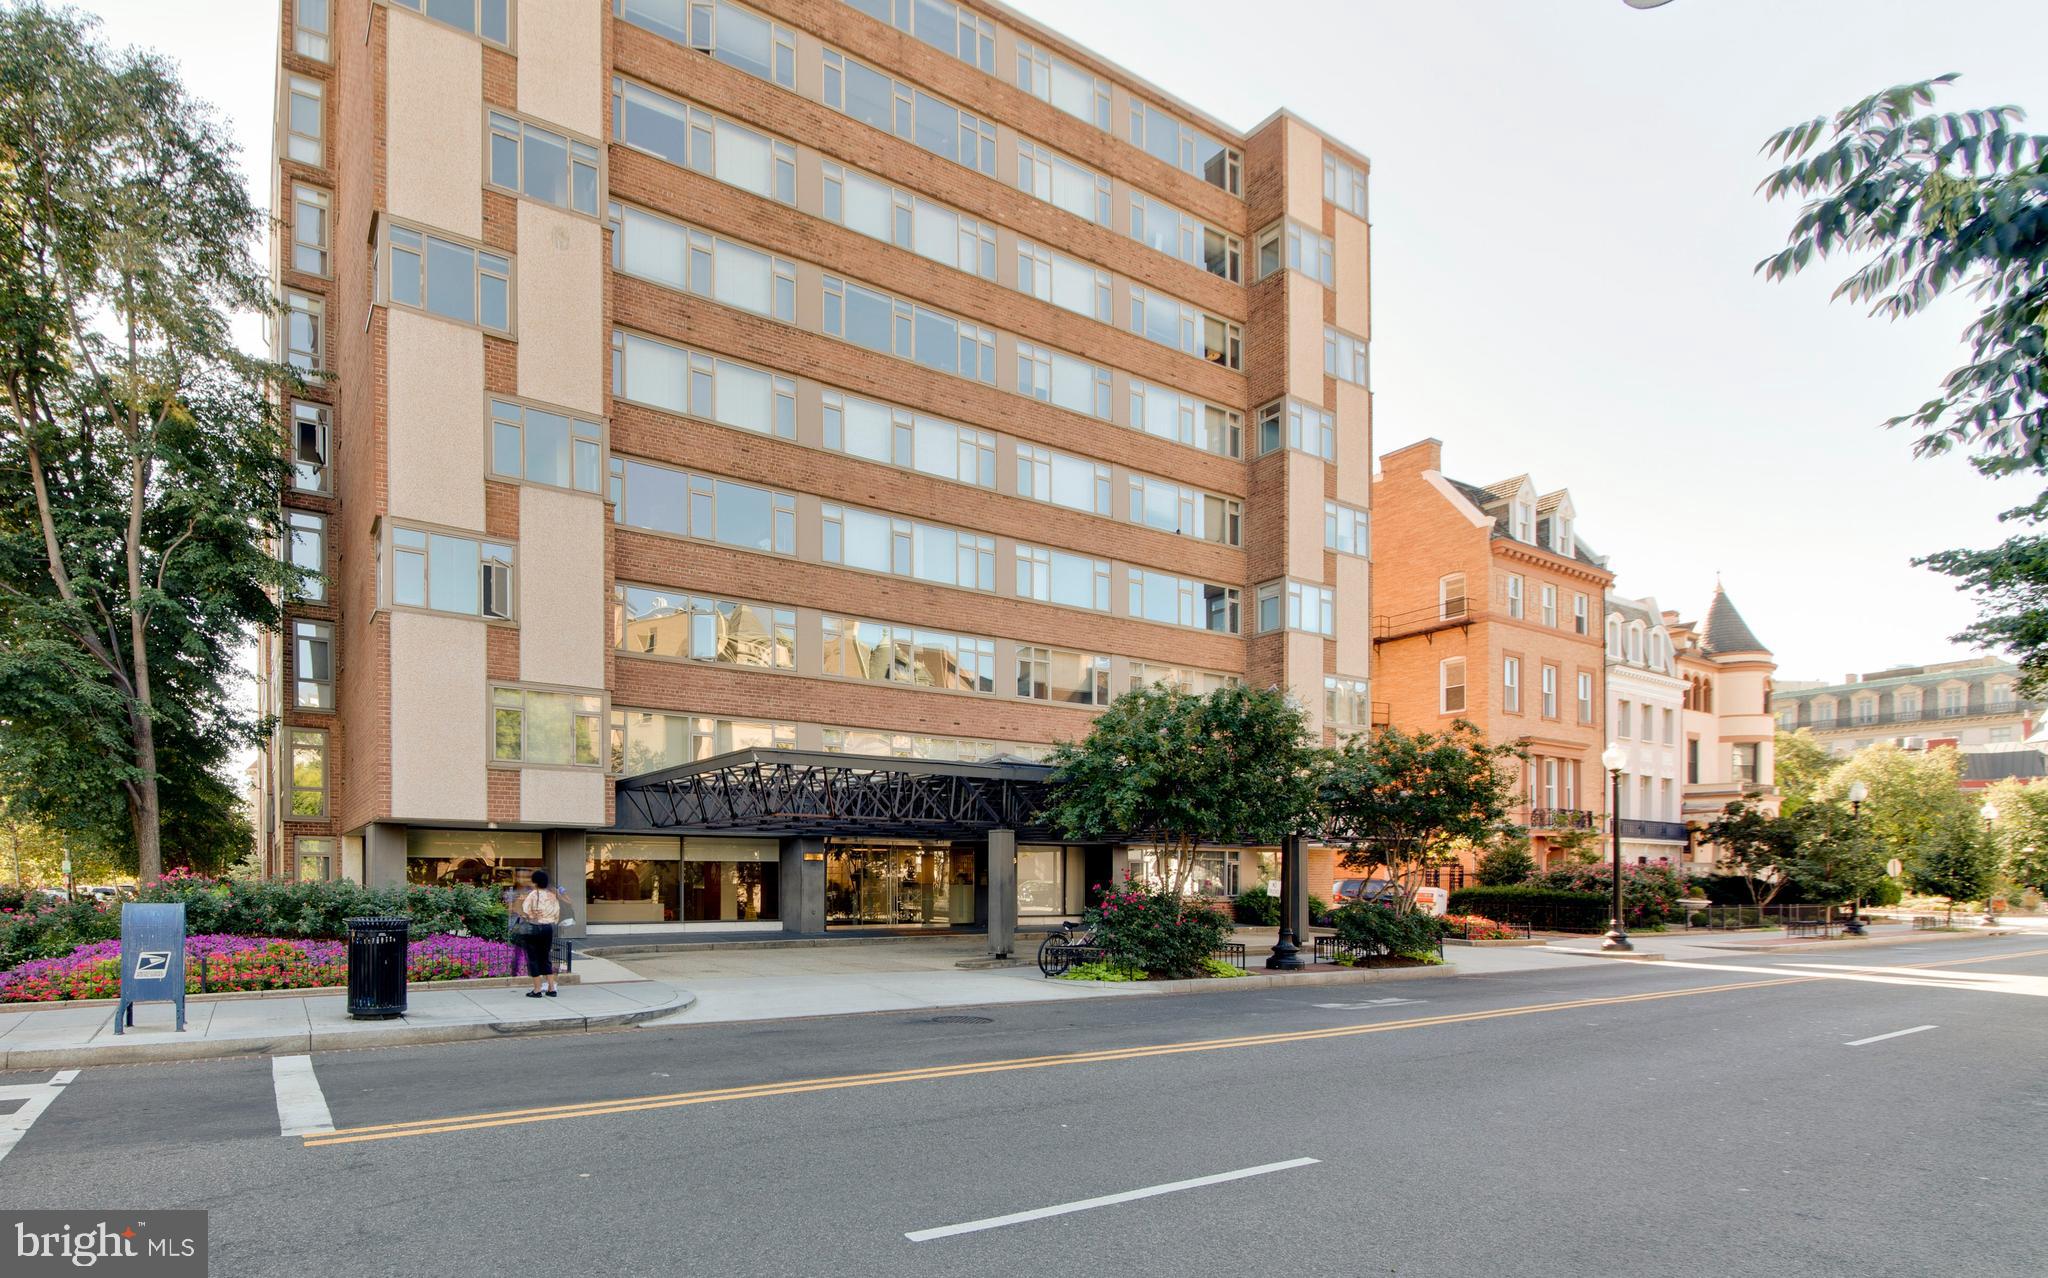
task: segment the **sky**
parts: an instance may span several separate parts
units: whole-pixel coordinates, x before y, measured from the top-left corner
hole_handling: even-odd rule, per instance
[[[1769,168],[1758,147],[1777,128],[1832,111],[1889,84],[1961,72],[1940,104],[1952,109],[2008,103],[2034,109],[2036,130],[2048,131],[2048,6],[2037,0],[1682,0],[1644,12],[1616,0],[1147,0],[1011,0],[1013,6],[1241,130],[1284,106],[1372,157],[1374,453],[1438,437],[1450,475],[1480,484],[1526,472],[1542,490],[1570,489],[1583,538],[1616,569],[1618,590],[1699,618],[1718,580],[1778,660],[1780,678],[1815,678],[1968,655],[1950,639],[1975,613],[1949,580],[1910,565],[1914,555],[2003,539],[1996,513],[2033,498],[2026,481],[1986,481],[1958,457],[1915,459],[1911,436],[1880,424],[1923,403],[1959,361],[1971,307],[1956,301],[1896,325],[1828,297],[1841,272],[1826,267],[1790,284],[1766,284],[1752,267],[1782,244],[1795,210],[1754,193]],[[260,203],[267,201],[276,0],[87,0],[115,43],[151,46],[183,64],[187,83],[229,117]]]

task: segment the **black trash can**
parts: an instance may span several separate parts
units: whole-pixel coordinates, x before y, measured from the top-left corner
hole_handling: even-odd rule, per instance
[[[366,917],[348,919],[348,1013],[354,1019],[388,1019],[403,1015],[407,1008],[407,973],[410,918],[403,917]]]

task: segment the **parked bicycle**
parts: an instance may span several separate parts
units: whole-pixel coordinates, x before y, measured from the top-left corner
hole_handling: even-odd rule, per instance
[[[1060,931],[1048,934],[1041,942],[1037,955],[1038,965],[1043,975],[1049,978],[1062,974],[1076,963],[1100,958],[1093,931],[1082,924],[1066,921],[1061,924]]]

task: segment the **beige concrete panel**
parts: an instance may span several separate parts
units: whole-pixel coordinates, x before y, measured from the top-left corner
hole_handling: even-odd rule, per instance
[[[1369,675],[1372,652],[1371,635],[1371,565],[1368,560],[1350,555],[1338,555],[1335,585],[1336,595],[1337,644],[1336,673],[1352,676]]]
[[[1366,388],[1340,380],[1336,383],[1337,455],[1337,497],[1348,504],[1364,507],[1371,502],[1372,448],[1372,395]]]
[[[520,625],[520,677],[523,681],[586,687],[602,687],[605,645],[604,550],[604,503],[593,496],[533,485],[520,486],[520,529],[517,614]]]
[[[606,136],[605,104],[608,91],[602,52],[603,26],[608,20],[608,9],[582,0],[522,0],[513,8],[517,19],[516,46],[519,58],[517,103],[520,112],[596,139]]]
[[[486,754],[488,747],[486,660],[487,626],[474,620],[400,612],[391,614],[391,818],[398,821],[452,820],[481,821],[487,816]]]
[[[603,284],[605,264],[601,226],[594,221],[523,199],[518,202],[517,321],[519,329],[518,387],[522,395],[594,414],[602,413],[608,333],[603,322]]]
[[[1370,301],[1369,231],[1367,223],[1342,209],[1334,211],[1335,227],[1335,265],[1337,326],[1360,336],[1369,337]]]
[[[1287,391],[1296,397],[1318,405],[1322,404],[1323,341],[1322,289],[1290,273],[1285,282],[1288,347]]]
[[[389,513],[396,518],[424,520],[478,532],[484,530],[485,416],[482,332],[392,306],[388,310],[388,426],[387,448]]]
[[[1323,664],[1323,637],[1312,633],[1290,631],[1286,634],[1283,681],[1285,688],[1293,692],[1307,713],[1312,735],[1319,737],[1324,727]]]
[[[1285,121],[1286,137],[1285,212],[1315,229],[1320,229],[1323,198],[1322,169],[1322,147],[1320,137],[1297,120],[1289,119]]]
[[[581,826],[602,825],[604,820],[604,777],[600,771],[544,768],[524,768],[520,773],[521,823],[544,823]]]
[[[476,239],[482,238],[483,115],[482,82],[482,45],[472,37],[394,6],[388,10],[386,149],[388,213]]]
[[[1307,453],[1290,449],[1284,453],[1287,469],[1287,533],[1286,574],[1301,580],[1320,583],[1323,579],[1323,462]]]

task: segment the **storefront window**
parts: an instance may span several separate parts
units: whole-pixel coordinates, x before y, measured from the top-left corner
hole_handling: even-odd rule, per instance
[[[543,867],[541,834],[529,831],[463,831],[414,828],[407,831],[407,877],[408,883],[445,886],[463,885],[505,887],[521,885],[532,871]]]
[[[1019,915],[1061,915],[1065,913],[1065,847],[1057,845],[1020,845],[1017,850],[1017,905]]]
[[[1238,854],[1233,851],[1214,849],[1199,849],[1192,854],[1193,866],[1187,878],[1184,895],[1203,897],[1235,896],[1238,891]],[[1159,849],[1131,848],[1130,857],[1139,877],[1152,885],[1164,885],[1176,868],[1173,854]]]
[[[684,839],[681,884],[682,917],[685,922],[764,921],[779,918],[779,844],[772,840],[692,838]]]
[[[648,837],[589,840],[586,875],[587,917],[591,923],[649,923],[674,922],[680,917],[681,841],[675,838]]]

